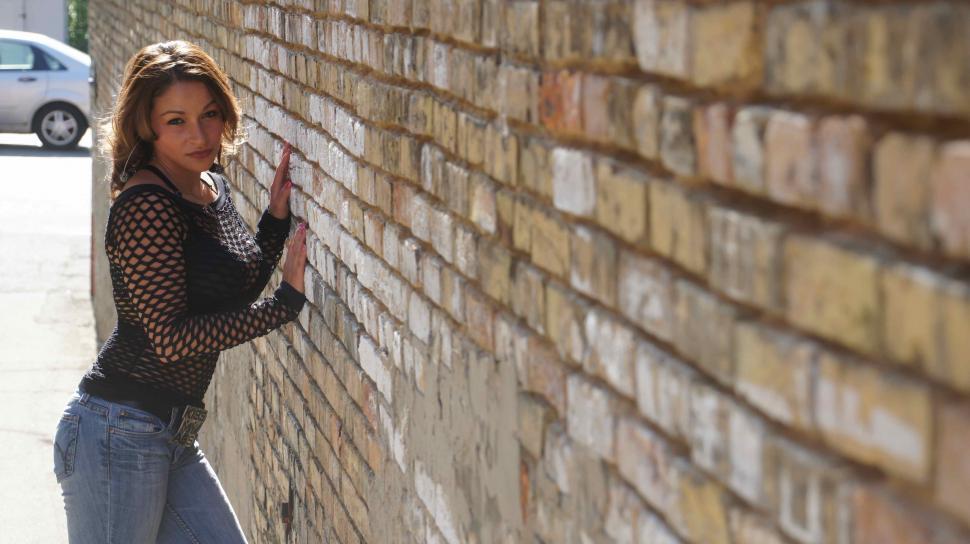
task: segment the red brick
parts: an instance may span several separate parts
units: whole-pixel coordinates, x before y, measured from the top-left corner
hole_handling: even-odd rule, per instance
[[[965,258],[970,257],[970,140],[946,143],[941,147],[938,161],[934,169],[932,180],[930,217],[933,233],[943,250],[947,253]]]
[[[581,74],[567,71],[547,72],[541,76],[539,111],[540,122],[547,128],[552,131],[578,134],[582,131]]]

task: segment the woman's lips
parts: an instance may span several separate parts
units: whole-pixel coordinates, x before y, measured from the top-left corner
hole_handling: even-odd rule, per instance
[[[211,153],[211,149],[206,149],[208,150],[204,150],[197,152],[193,153],[189,153],[189,156],[200,159],[209,156]]]

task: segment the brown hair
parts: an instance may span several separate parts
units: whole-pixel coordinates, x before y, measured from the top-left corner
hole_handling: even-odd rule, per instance
[[[101,153],[111,161],[107,179],[111,198],[115,198],[129,178],[153,158],[153,141],[158,138],[151,128],[150,115],[155,97],[163,93],[174,83],[180,81],[199,81],[207,86],[223,115],[224,127],[217,162],[234,155],[243,138],[239,125],[241,114],[237,100],[231,89],[228,78],[211,57],[194,44],[179,40],[158,43],[144,47],[129,60],[125,68],[123,81],[111,114],[101,125]]]

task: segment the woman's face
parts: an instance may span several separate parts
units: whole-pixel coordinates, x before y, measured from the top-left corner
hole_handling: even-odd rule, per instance
[[[158,137],[153,143],[155,156],[166,168],[198,173],[206,170],[212,165],[219,150],[224,122],[223,115],[208,88],[204,83],[196,81],[178,81],[155,98],[150,116],[152,129]]]

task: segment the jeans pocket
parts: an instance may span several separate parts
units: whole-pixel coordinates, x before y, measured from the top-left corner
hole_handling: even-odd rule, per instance
[[[121,410],[111,423],[112,431],[132,435],[140,435],[151,436],[160,434],[167,428],[161,419],[154,415],[143,411],[126,408]]]
[[[58,423],[54,439],[54,472],[58,483],[72,475],[74,468],[78,437],[79,423],[79,414],[65,414]]]

